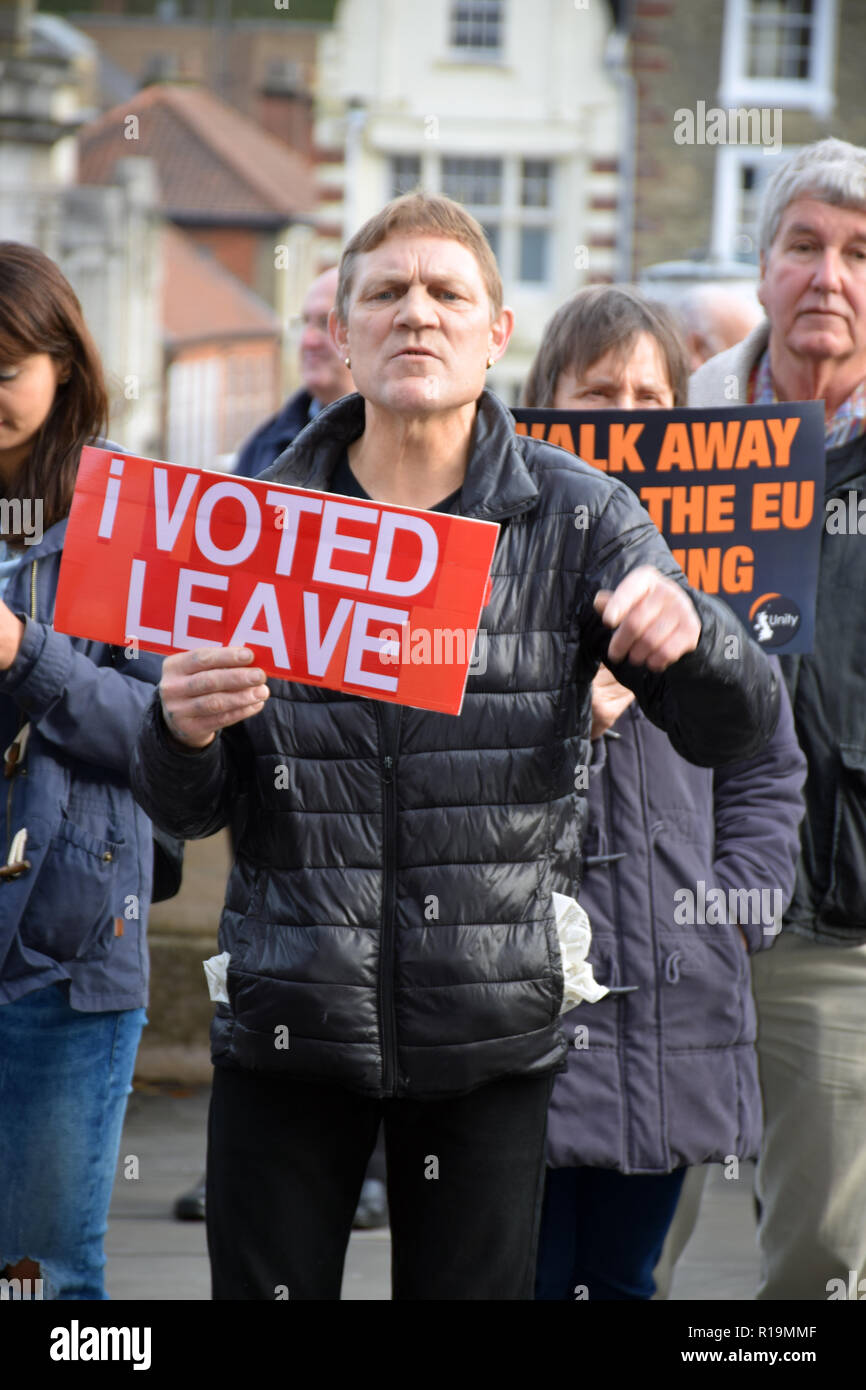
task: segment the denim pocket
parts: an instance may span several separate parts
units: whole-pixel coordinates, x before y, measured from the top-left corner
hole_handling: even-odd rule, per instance
[[[54,830],[20,925],[23,946],[61,962],[98,959],[106,954],[113,939],[119,864],[126,841],[102,839],[65,817]]]

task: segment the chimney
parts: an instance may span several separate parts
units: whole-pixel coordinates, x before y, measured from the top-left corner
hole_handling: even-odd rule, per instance
[[[265,79],[258,93],[256,119],[268,132],[284,141],[299,153],[308,158],[312,157],[313,137],[313,99],[311,93],[304,89],[299,64],[293,61],[271,60]]]
[[[0,58],[21,58],[27,55],[30,45],[30,23],[35,7],[34,0],[0,0]]]

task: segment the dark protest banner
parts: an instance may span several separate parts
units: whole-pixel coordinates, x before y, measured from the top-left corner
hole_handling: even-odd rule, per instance
[[[162,654],[198,648],[247,645],[267,675],[451,714],[460,710],[499,528],[498,524],[295,488],[88,448],[82,455],[63,551],[55,615],[56,630],[115,645],[137,644]]]
[[[564,448],[635,490],[693,587],[725,599],[758,643],[779,654],[812,650],[815,597],[824,511],[824,414],[821,402],[707,409],[582,411],[513,409],[517,431]]]

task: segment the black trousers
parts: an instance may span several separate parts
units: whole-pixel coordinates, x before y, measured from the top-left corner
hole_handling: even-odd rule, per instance
[[[544,1139],[552,1073],[538,1078],[505,1078],[458,1097],[439,1100],[373,1100],[332,1085],[299,1082],[243,1069],[215,1067],[209,1117],[206,1212],[214,1300],[337,1300],[340,1296],[344,1261],[358,1196],[380,1123],[384,1124],[392,1250],[392,1284],[394,1300],[532,1300],[544,1177]]]

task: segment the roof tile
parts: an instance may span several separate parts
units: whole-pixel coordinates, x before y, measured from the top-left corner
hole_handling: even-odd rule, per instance
[[[162,229],[163,260],[162,321],[164,337],[169,346],[175,348],[207,340],[255,337],[277,337],[281,331],[280,319],[269,306],[188,237],[169,225]]]
[[[131,156],[149,157],[155,160],[163,213],[173,218],[187,220],[203,217],[209,221],[223,218],[232,223],[290,220],[311,215],[317,202],[311,162],[254,122],[200,87],[155,83],[87,125],[79,133],[79,182],[103,184],[111,181],[117,160]],[[138,139],[126,138],[129,116],[138,117]]]

